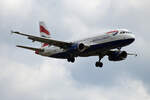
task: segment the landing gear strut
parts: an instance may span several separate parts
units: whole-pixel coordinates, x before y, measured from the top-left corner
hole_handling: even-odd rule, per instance
[[[95,64],[96,67],[103,67],[103,63],[100,61],[101,59],[100,55],[99,57],[99,62],[98,60]]]

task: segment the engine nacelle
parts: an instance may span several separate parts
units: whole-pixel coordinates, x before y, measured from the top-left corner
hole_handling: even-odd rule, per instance
[[[73,53],[83,52],[86,48],[84,44],[82,43],[78,43],[80,44],[73,44],[68,50],[68,52]]]
[[[83,43],[79,43],[81,44],[78,44],[78,51],[83,52],[86,48],[84,44]]]
[[[118,61],[125,60],[127,57],[127,52],[125,51],[114,51],[114,52],[109,55],[108,54],[108,59],[111,61]]]

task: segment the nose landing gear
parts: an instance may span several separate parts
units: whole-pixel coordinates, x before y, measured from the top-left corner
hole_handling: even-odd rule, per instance
[[[98,60],[95,64],[96,67],[98,67],[102,68],[103,67],[103,63],[100,61],[102,58],[103,57],[99,56],[99,62]]]
[[[95,65],[97,67],[103,67],[103,63],[101,62],[96,62]]]

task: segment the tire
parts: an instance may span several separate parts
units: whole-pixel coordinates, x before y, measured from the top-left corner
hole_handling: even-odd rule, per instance
[[[68,62],[70,62],[70,59],[67,59]]]
[[[99,62],[96,62],[95,65],[97,67],[99,67]]]
[[[101,62],[96,62],[95,65],[97,67],[103,67],[103,63]]]
[[[70,60],[73,64],[75,62],[75,58],[70,58]]]
[[[99,67],[103,68],[101,67],[103,67],[103,63],[101,61],[99,64]]]

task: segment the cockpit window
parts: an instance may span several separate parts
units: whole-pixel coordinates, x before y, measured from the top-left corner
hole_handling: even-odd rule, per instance
[[[118,31],[114,32],[113,31],[113,36],[117,35]]]
[[[107,32],[107,34],[112,34],[113,36],[117,35],[118,31],[116,30],[114,31]]]

